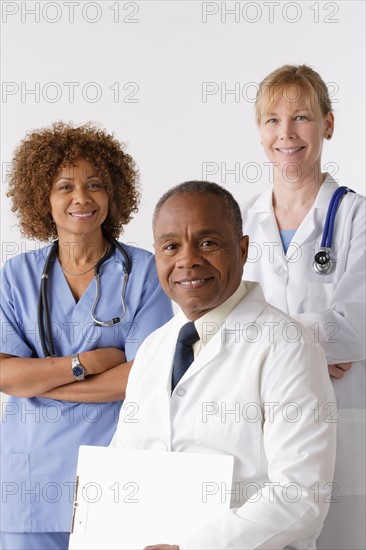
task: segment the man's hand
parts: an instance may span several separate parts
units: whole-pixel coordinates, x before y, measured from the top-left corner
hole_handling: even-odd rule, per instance
[[[339,364],[328,365],[328,367],[329,375],[334,378],[339,380],[343,378],[347,372],[351,369],[352,365],[352,363],[337,363]]]

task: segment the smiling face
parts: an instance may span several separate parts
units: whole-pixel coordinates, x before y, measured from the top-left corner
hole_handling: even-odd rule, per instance
[[[50,195],[51,214],[56,225],[58,236],[63,238],[67,236],[71,238],[78,235],[91,238],[101,232],[101,225],[108,215],[108,195],[94,167],[87,160],[80,158],[70,163],[68,162],[62,165],[59,173],[52,184]]]
[[[312,175],[315,176],[321,173],[321,152],[324,138],[332,135],[334,127],[334,115],[330,112],[324,116],[321,111],[319,104],[315,102],[312,108],[304,93],[299,87],[292,87],[292,95],[282,93],[278,93],[277,98],[267,106],[266,113],[263,113],[259,120],[259,128],[261,141],[267,158],[274,164],[275,173],[290,182],[296,182]]]
[[[185,193],[172,196],[161,206],[156,215],[154,230],[154,243],[157,269],[161,286],[168,296],[179,305],[187,317],[194,321],[212,309],[220,305],[234,293],[240,284],[244,264],[247,256],[248,238],[243,236],[239,241],[235,235],[225,202],[213,193],[198,194],[194,193]]]

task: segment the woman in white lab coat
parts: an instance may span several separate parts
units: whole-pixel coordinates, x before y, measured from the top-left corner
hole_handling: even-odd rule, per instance
[[[320,549],[365,549],[365,543],[365,267],[365,197],[350,192],[343,197],[336,214],[331,257],[334,268],[329,274],[319,274],[313,269],[314,256],[319,251],[328,207],[332,196],[338,185],[329,174],[321,172],[321,156],[324,139],[332,140],[334,129],[334,117],[326,85],[317,72],[306,66],[285,65],[268,75],[262,82],[258,91],[256,105],[257,123],[264,152],[273,165],[274,187],[251,199],[243,208],[244,231],[250,238],[249,257],[243,273],[245,280],[260,281],[267,301],[287,312],[312,331],[315,341],[320,342],[325,352],[339,407],[337,461],[330,510],[317,544]],[[352,189],[352,182],[342,182]]]

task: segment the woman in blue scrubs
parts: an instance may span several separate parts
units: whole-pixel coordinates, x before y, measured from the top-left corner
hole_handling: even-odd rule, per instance
[[[77,127],[57,122],[50,128],[32,132],[20,144],[14,156],[8,194],[18,215],[23,236],[46,242],[58,238],[58,251],[50,266],[47,282],[47,293],[50,324],[55,350],[55,357],[45,357],[39,336],[37,309],[42,273],[51,245],[13,257],[5,264],[1,276],[1,390],[10,396],[3,407],[1,438],[1,478],[2,485],[1,540],[2,550],[67,549],[70,532],[77,457],[79,445],[108,445],[115,430],[131,364],[138,348],[146,336],[172,316],[171,304],[159,286],[153,255],[145,250],[123,245],[132,263],[132,267],[125,293],[126,314],[124,318],[121,300],[124,272],[124,259],[116,248],[102,265],[100,281],[101,290],[94,316],[103,321],[119,317],[123,320],[111,326],[97,326],[91,316],[96,290],[93,267],[111,251],[108,233],[116,238],[139,205],[138,173],[133,160],[118,141],[105,132],[88,125]]]

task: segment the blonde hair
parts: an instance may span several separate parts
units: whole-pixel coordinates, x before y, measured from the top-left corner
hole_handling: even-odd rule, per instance
[[[317,104],[324,116],[332,111],[332,107],[327,87],[320,75],[310,67],[306,65],[285,65],[272,72],[261,81],[257,94],[255,106],[257,124],[262,116],[270,111],[271,106],[277,99],[280,93],[286,101],[294,102],[299,99],[302,93],[304,93],[306,103],[311,110],[315,110]],[[296,97],[289,93],[289,88],[296,89]]]

